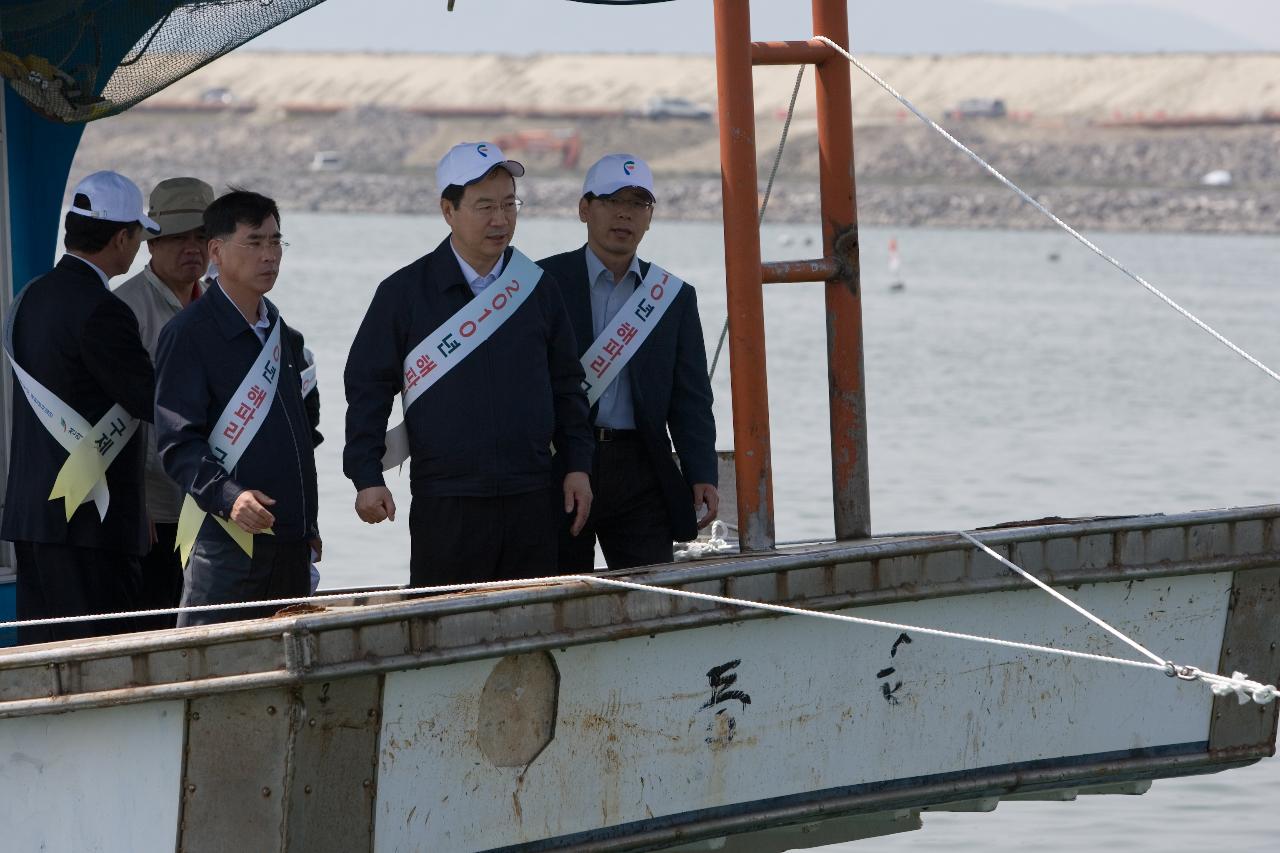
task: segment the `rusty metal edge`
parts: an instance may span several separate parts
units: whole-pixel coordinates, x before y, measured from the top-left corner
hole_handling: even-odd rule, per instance
[[[124,655],[217,645],[226,642],[276,638],[287,632],[363,626],[412,618],[430,618],[477,611],[619,594],[580,582],[541,584],[532,579],[529,586],[503,590],[410,599],[345,610],[203,627],[66,642],[25,651],[17,649],[0,650],[0,671],[98,658],[107,654]],[[738,557],[660,568],[642,572],[602,572],[604,577],[624,577],[658,586],[684,586],[769,573],[968,549],[956,535],[938,534],[886,540],[824,545],[815,549]],[[1252,521],[1280,520],[1280,505],[1265,506],[1170,515],[1144,516],[983,532],[982,541],[994,546],[1124,532]],[[1280,561],[1280,551],[1247,556],[1159,563],[1132,567],[1057,574],[1050,581],[1058,586],[1263,568]],[[1011,577],[997,584],[971,580],[906,589],[895,587],[843,597],[827,607],[919,600],[934,597],[1025,588],[1024,583]],[[817,608],[818,598],[800,602]]]
[[[1280,683],[1280,609],[1280,563],[1264,571],[1237,573],[1233,576],[1227,617],[1217,671],[1224,674],[1241,671],[1265,683]],[[1274,749],[1280,715],[1280,704],[1239,703],[1234,695],[1214,698],[1209,739],[1210,750],[1245,748],[1269,743]]]
[[[536,636],[414,652],[379,658],[364,657],[339,663],[291,667],[282,657],[280,667],[266,671],[89,692],[41,697],[0,702],[0,719],[71,711],[287,685],[433,667],[601,643],[760,618],[778,618],[777,614],[729,607],[583,629],[572,629]],[[803,602],[813,610],[828,610],[882,603],[878,601],[850,600],[846,595]],[[984,591],[1004,591],[1007,587],[1002,583]],[[1132,577],[1101,579],[1105,581],[1128,582]]]
[[[99,659],[214,646],[225,643],[281,639],[283,661],[290,656],[285,638],[335,630],[360,628],[397,621],[437,619],[466,613],[559,602],[589,597],[627,596],[615,589],[590,588],[585,584],[558,584],[471,596],[402,600],[391,603],[202,628],[103,638],[69,647],[55,646],[28,652],[11,652],[0,658],[0,672],[42,666],[59,666]],[[877,589],[817,597],[776,599],[780,603],[788,603],[814,610],[829,610],[948,597],[1030,589],[1024,581],[1012,575],[983,579],[964,579],[952,582]],[[1280,551],[1247,556],[1151,564],[1118,570],[1106,568],[1056,574],[1051,580],[1053,586],[1068,587],[1097,583],[1122,583],[1179,576],[1259,570],[1280,564]],[[778,618],[776,614],[728,606],[641,622],[647,634],[756,618]],[[833,565],[827,560],[798,559],[778,572]],[[740,576],[725,574],[706,578],[681,578],[681,588]],[[697,618],[693,624],[685,620],[686,615]],[[659,581],[640,577],[658,586]]]

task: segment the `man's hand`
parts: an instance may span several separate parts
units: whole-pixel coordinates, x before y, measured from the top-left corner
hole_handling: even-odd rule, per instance
[[[149,542],[149,546],[155,546],[158,541],[158,534],[155,522],[148,515]]]
[[[576,514],[570,531],[572,536],[577,536],[585,525],[589,515],[593,496],[588,475],[583,472],[572,472],[567,474],[563,482],[564,508],[565,513],[573,512],[576,505]]]
[[[359,490],[356,495],[355,509],[360,519],[370,524],[376,524],[388,519],[394,522],[396,511],[395,502],[389,489],[384,486],[375,486]]]
[[[701,507],[706,505],[706,514],[698,520],[698,529],[704,529],[716,519],[718,514],[719,496],[717,488],[713,485],[702,483],[693,485],[693,504],[696,518]]]
[[[318,536],[309,540],[309,545],[312,552],[312,562],[317,563],[322,560],[323,544],[322,539]]]
[[[234,501],[230,514],[230,520],[250,534],[258,534],[270,529],[274,523],[274,515],[266,508],[277,502],[259,490],[248,489],[241,492]]]

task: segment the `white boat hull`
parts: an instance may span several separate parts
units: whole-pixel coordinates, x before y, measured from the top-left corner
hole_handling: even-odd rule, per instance
[[[1274,751],[1275,706],[1241,706],[1159,672],[802,616],[771,616],[650,592],[561,585],[431,599],[0,653],[0,800],[12,849],[149,850],[448,851],[712,849],[780,850],[916,828],[925,808],[990,809],[1004,796],[1060,797],[1099,786],[1138,792],[1137,780],[1213,771],[1251,762]],[[1274,682],[1280,660],[1266,644],[1280,626],[1280,507],[1260,510],[1000,531],[1006,554],[1054,580],[1086,607],[1170,660],[1211,670],[1236,667]],[[952,539],[877,540],[656,572],[645,581],[929,627],[1132,658],[1134,653],[1040,591],[1026,589]]]

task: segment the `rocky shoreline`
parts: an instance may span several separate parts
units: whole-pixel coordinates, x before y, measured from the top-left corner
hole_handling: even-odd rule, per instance
[[[354,213],[414,213],[435,209],[434,162],[453,140],[486,137],[508,128],[503,122],[434,119],[385,110],[361,109],[320,117],[166,115],[138,111],[88,126],[71,179],[100,168],[121,169],[147,188],[167,176],[195,173],[219,187],[235,183],[274,193],[287,209]],[[1029,125],[971,121],[951,129],[993,165],[1079,229],[1280,234],[1280,125],[1175,129],[1102,128],[1083,124]],[[1049,222],[925,127],[894,123],[859,128],[855,137],[859,220],[868,225],[1003,228],[1049,228]],[[662,218],[716,221],[721,216],[716,131],[711,122],[661,122],[616,118],[577,121],[583,151],[577,168],[566,170],[556,154],[511,151],[531,168],[521,185],[528,213],[537,216],[573,216],[580,189],[579,171],[604,150],[633,150],[648,158],[660,176]],[[794,127],[765,217],[768,222],[815,222],[818,200],[816,183],[817,145],[811,126]],[[759,130],[761,170],[771,167],[778,127],[762,120]],[[340,165],[334,170],[311,171],[310,164],[318,151],[334,152]],[[1230,171],[1230,186],[1203,187],[1201,177],[1214,170]]]

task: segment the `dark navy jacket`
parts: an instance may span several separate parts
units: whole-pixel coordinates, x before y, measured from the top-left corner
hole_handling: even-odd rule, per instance
[[[92,267],[67,255],[48,273],[30,284],[15,319],[13,348],[19,365],[93,425],[117,402],[133,416],[150,422],[155,380],[150,358],[140,339],[137,322],[132,310],[109,291]],[[106,518],[101,520],[92,501],[79,506],[68,523],[63,498],[51,502],[47,497],[68,454],[46,430],[32,410],[13,375],[12,430],[7,487],[0,535],[4,540],[64,544],[117,551],[140,556],[149,549],[144,499],[143,464],[146,447],[142,431],[137,432],[109,467],[106,476],[110,499]]]
[[[719,485],[712,400],[703,335],[693,286],[685,284],[658,324],[628,364],[636,424],[661,483],[675,541],[695,539],[697,532],[691,486],[698,483]],[[541,260],[538,264],[557,278],[574,327],[580,357],[594,341],[589,283],[585,247]],[[640,260],[641,277],[648,274],[650,263]],[[672,441],[681,465],[679,469],[671,458]]]
[[[236,497],[245,489],[258,489],[277,502],[268,507],[275,517],[273,531],[277,541],[297,541],[317,536],[317,481],[310,424],[301,394],[299,369],[286,327],[282,332],[282,356],[275,397],[253,440],[230,475],[221,467],[207,443],[210,433],[225,426],[217,419],[262,351],[262,342],[220,287],[214,286],[171,320],[161,332],[157,350],[157,383],[155,409],[158,448],[166,473],[196,500],[202,510],[227,518]],[[206,517],[200,536],[226,536],[219,526]],[[282,321],[274,304],[266,301],[271,328]]]
[[[544,273],[531,297],[486,341],[417,399],[407,413],[411,452],[410,474],[412,494],[432,496],[494,496],[526,493],[553,485],[552,443],[566,471],[589,472],[593,447],[576,343],[555,278]],[[403,389],[402,361],[409,352],[473,298],[447,238],[432,252],[393,274],[379,285],[352,345],[344,376],[348,406],[343,471],[359,490],[384,484],[380,461],[385,449],[384,435],[395,395]]]

